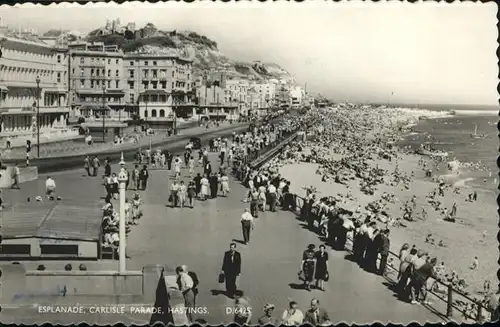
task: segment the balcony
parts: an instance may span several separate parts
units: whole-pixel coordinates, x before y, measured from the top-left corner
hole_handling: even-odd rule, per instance
[[[97,63],[93,62],[95,63],[88,63],[80,64],[80,67],[89,68],[103,68],[107,65],[104,63]]]
[[[113,78],[104,76],[91,75],[90,78],[90,79],[103,80],[107,80],[107,79],[111,80]]]

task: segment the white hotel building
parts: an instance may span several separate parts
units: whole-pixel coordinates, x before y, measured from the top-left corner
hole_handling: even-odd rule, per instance
[[[55,135],[59,137],[64,133],[73,133],[66,128],[66,119],[69,113],[68,100],[68,74],[67,59],[68,51],[40,41],[34,41],[13,37],[7,37],[0,35],[0,49],[2,53],[0,60],[0,145],[6,137],[22,142],[26,139],[33,139],[37,131],[37,103],[39,107],[40,137]],[[37,76],[40,80],[37,85]]]

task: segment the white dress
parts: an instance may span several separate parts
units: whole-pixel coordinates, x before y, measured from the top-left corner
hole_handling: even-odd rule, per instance
[[[208,196],[209,192],[209,183],[208,179],[204,178],[202,178],[200,182],[201,182],[201,195],[204,196]]]
[[[224,193],[228,193],[230,191],[229,184],[229,180],[228,176],[222,176],[221,179],[222,190]]]

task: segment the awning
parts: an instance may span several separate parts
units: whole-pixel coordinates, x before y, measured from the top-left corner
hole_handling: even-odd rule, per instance
[[[170,93],[165,90],[161,89],[150,89],[140,92],[141,95],[146,94],[166,94]]]
[[[4,85],[0,85],[0,91],[6,91],[4,92],[8,91],[8,87]]]

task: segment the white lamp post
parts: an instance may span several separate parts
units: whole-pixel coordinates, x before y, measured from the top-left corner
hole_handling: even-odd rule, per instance
[[[125,205],[125,199],[126,195],[125,188],[128,177],[124,167],[125,163],[124,160],[123,153],[121,153],[121,159],[120,163],[121,167],[120,173],[118,175],[119,186],[120,206],[119,231],[119,240],[120,238],[119,247],[119,273],[125,273],[126,269],[126,228]]]

